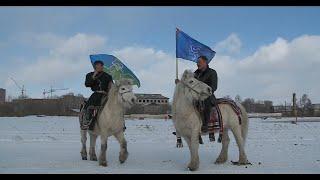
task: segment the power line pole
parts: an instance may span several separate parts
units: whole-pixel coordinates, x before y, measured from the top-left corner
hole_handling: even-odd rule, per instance
[[[293,115],[294,115],[296,120],[294,120],[296,121],[292,123],[298,124],[297,123],[297,110],[296,99],[296,95],[297,94],[293,93],[293,100],[292,98],[293,105],[292,110],[293,108]]]

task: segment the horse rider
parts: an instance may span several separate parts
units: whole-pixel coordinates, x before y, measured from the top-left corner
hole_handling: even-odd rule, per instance
[[[103,99],[107,99],[107,96],[113,82],[112,76],[107,73],[103,71],[104,67],[104,63],[102,61],[98,60],[94,62],[94,72],[89,72],[91,73],[86,74],[85,85],[86,87],[90,87],[93,92],[86,103],[84,107],[85,112],[84,124],[88,125],[91,121],[95,121],[96,117],[93,112],[98,109],[100,106],[105,104],[105,100],[103,103]]]
[[[195,76],[196,79],[206,84],[212,88],[212,95],[206,99],[202,102],[199,102],[198,106],[200,106],[201,111],[201,115],[202,123],[201,132],[207,132],[208,130],[208,122],[210,118],[211,110],[216,104],[216,98],[214,94],[214,93],[217,89],[217,83],[218,79],[217,78],[217,74],[215,70],[209,67],[208,62],[208,60],[206,56],[200,56],[197,61],[197,65],[198,69],[194,72]],[[209,139],[214,142],[214,133],[209,133]],[[204,144],[203,143],[201,136],[199,136],[199,140],[200,144]],[[175,83],[180,82],[178,81],[180,80],[176,79]]]
[[[207,132],[208,130],[208,122],[210,118],[211,110],[216,104],[216,98],[214,94],[214,93],[217,89],[217,83],[218,81],[217,76],[217,72],[213,69],[209,67],[208,60],[206,56],[201,56],[198,58],[197,65],[198,69],[194,72],[195,76],[195,78],[202,82],[203,82],[212,88],[212,95],[206,99],[204,100],[203,105],[204,105],[202,113],[201,112],[203,124],[201,130],[203,132]],[[214,139],[214,133],[209,133],[209,136],[210,140]]]

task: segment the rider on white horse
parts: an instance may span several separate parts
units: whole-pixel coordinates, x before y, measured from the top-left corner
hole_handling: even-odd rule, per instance
[[[208,122],[210,118],[211,109],[215,106],[216,102],[216,98],[213,92],[217,90],[217,84],[218,80],[217,78],[217,74],[215,70],[209,67],[208,62],[208,60],[206,56],[201,56],[198,58],[197,65],[198,69],[194,72],[195,76],[196,79],[206,84],[212,88],[212,95],[205,100],[197,103],[198,109],[199,109],[201,114],[202,124],[201,132],[205,133],[206,132],[208,131]],[[210,141],[214,141],[214,133],[209,133],[209,137]],[[199,136],[199,143],[203,145],[203,142],[201,136]],[[177,78],[176,83],[179,81]]]
[[[94,62],[94,72],[91,72],[86,75],[85,84],[86,87],[90,87],[93,92],[94,92],[89,98],[84,107],[85,112],[85,116],[83,124],[86,126],[90,126],[92,128],[96,117],[96,113],[94,116],[94,111],[98,109],[102,104],[102,99],[107,97],[107,95],[110,89],[112,82],[113,84],[112,76],[107,73],[103,71],[104,67],[104,63],[103,62],[98,60]]]
[[[197,65],[198,69],[194,72],[195,74],[195,78],[203,82],[212,88],[212,95],[203,102],[204,105],[202,113],[201,113],[203,124],[201,131],[203,132],[207,132],[208,130],[208,122],[210,118],[210,115],[212,107],[216,105],[216,98],[214,94],[214,93],[217,89],[217,74],[215,70],[210,68],[208,64],[208,59],[204,56],[200,56],[198,59]],[[210,140],[214,140],[214,133],[209,133],[209,136]]]

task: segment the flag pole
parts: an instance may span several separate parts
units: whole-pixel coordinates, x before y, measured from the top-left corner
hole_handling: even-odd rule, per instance
[[[176,58],[176,79],[178,79],[178,58]]]
[[[176,79],[178,79],[178,64],[177,51],[177,34],[178,28],[176,28]]]

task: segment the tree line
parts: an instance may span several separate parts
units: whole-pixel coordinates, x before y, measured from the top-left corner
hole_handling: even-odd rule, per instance
[[[293,103],[291,98],[287,103],[275,106],[271,100],[256,100],[253,98],[245,98],[243,101],[240,95],[236,95],[234,99],[235,101],[240,103],[246,108],[247,112],[252,113],[267,113],[282,112],[283,115],[292,116],[292,107]],[[317,111],[320,111],[319,107],[313,105],[311,100],[308,96],[307,94],[303,94],[297,101],[296,104],[297,108],[298,116],[320,116],[320,113]],[[224,96],[227,98],[233,99],[229,97],[231,96]]]

